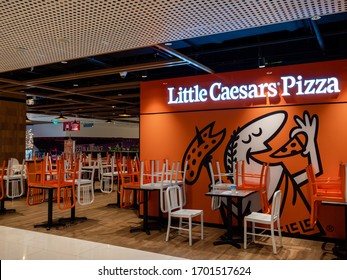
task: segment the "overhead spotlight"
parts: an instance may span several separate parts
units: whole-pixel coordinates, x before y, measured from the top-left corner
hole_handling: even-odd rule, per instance
[[[126,112],[126,110],[125,110],[117,116],[122,117],[130,117],[131,115]]]
[[[64,117],[62,113],[60,113],[59,117],[55,118],[57,120],[62,120],[62,121],[67,119],[68,118]]]
[[[316,21],[320,19],[321,17],[318,15],[314,15],[316,16],[311,17],[311,20]]]
[[[127,75],[127,71],[123,71],[119,72],[121,78],[124,79]]]
[[[258,57],[258,67],[261,68],[265,68],[266,64],[265,59],[265,57]]]
[[[31,123],[33,121],[29,119],[27,115],[26,118],[26,123]]]
[[[147,78],[147,71],[143,71],[141,75],[142,78]]]
[[[114,122],[110,119],[109,119],[105,121],[107,122],[106,123],[108,124],[112,124]]]

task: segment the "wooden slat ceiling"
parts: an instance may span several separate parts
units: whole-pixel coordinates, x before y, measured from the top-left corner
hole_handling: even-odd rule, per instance
[[[140,100],[139,89],[141,81],[258,68],[258,56],[265,56],[267,67],[326,60],[347,58],[347,0],[298,1],[290,0],[187,0],[177,1],[107,0],[103,1],[85,0],[32,0],[10,1],[0,0],[0,99],[27,100],[27,112],[55,116],[61,113],[67,116],[104,120],[109,119],[126,120],[117,116],[125,111],[133,118],[138,117]]]

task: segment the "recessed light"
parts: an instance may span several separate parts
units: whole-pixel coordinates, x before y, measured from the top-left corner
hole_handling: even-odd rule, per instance
[[[62,64],[67,64],[69,62],[65,61],[61,61]]]
[[[78,87],[80,85],[76,84],[73,84],[74,87]]]
[[[63,43],[68,43],[69,41],[69,39],[61,37],[62,38],[58,38],[57,41]]]
[[[15,51],[18,53],[24,53],[28,51],[26,48],[18,47],[19,48],[15,48]]]
[[[311,17],[311,20],[316,21],[320,19],[321,17],[318,15],[314,15],[316,16]]]

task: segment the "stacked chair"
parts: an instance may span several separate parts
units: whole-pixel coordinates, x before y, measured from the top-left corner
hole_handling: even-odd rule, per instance
[[[24,194],[25,190],[25,181],[26,177],[25,172],[25,161],[24,159],[21,165],[16,158],[10,158],[8,162],[7,169],[5,175],[3,176],[3,180],[5,183],[5,188],[6,196],[11,199],[20,197]]]
[[[238,161],[235,166],[236,172],[236,188],[240,190],[253,190],[259,192],[261,209],[263,213],[270,213],[271,210],[269,206],[267,191],[267,186],[269,170],[269,163],[263,163],[261,168],[260,173],[254,172],[246,172],[245,167],[244,161]]]
[[[308,180],[309,196],[311,208],[310,217],[310,223],[311,227],[315,226],[317,222],[318,210],[318,206],[321,201],[338,202],[346,202],[346,171],[347,165],[341,163],[339,167],[339,176],[335,178],[329,177],[316,177],[316,173],[312,164],[309,164],[306,168],[306,172]]]

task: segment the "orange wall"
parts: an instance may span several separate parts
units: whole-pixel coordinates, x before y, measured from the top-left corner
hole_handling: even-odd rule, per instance
[[[233,101],[219,102],[208,101],[203,104],[167,104],[168,98],[167,87],[192,87],[198,84],[202,87],[207,87],[216,80],[216,75],[208,75],[175,79],[168,81],[154,81],[141,84],[140,148],[141,152],[141,160],[152,159],[187,160],[190,154],[189,162],[187,191],[188,195],[188,207],[204,209],[206,223],[221,223],[219,212],[211,210],[211,199],[205,195],[211,183],[206,163],[210,160],[219,160],[226,169],[231,167],[226,164],[227,155],[235,152],[239,159],[246,156],[250,161],[250,165],[256,165],[262,162],[270,162],[270,172],[271,182],[269,192],[269,200],[275,189],[281,189],[284,194],[281,219],[283,230],[288,233],[307,235],[315,234],[323,236],[342,238],[345,234],[343,228],[345,216],[342,207],[320,206],[318,215],[319,225],[315,229],[309,228],[309,203],[307,183],[302,177],[308,162],[316,161],[324,176],[337,176],[339,162],[347,162],[347,131],[346,127],[347,105],[347,61],[330,62],[227,73],[217,75],[229,87],[234,85],[267,83],[281,81],[280,76],[296,76],[300,75],[306,79],[330,77],[338,77],[340,94],[299,96],[268,98],[259,101],[249,100],[238,102]],[[203,131],[211,133],[205,140],[206,147],[200,146],[203,153],[200,157],[192,151],[190,145],[199,133],[209,125],[210,129]],[[287,141],[297,142],[298,138],[302,146],[296,146],[294,155],[285,150]],[[230,146],[232,136],[238,134],[237,146]],[[256,208],[258,198],[255,194],[250,200]],[[254,135],[249,144],[241,141],[249,138],[245,135]],[[277,91],[282,91],[283,85],[276,83]],[[260,128],[263,134],[259,137],[255,137]],[[296,137],[290,133],[297,131]],[[248,149],[249,153],[245,153],[243,149]],[[193,157],[197,162],[194,166]],[[209,141],[215,139],[215,144]],[[270,71],[272,75],[266,75]],[[152,202],[157,200],[153,197]]]

